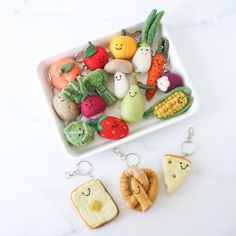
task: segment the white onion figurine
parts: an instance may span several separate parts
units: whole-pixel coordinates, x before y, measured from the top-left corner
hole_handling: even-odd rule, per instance
[[[114,73],[114,92],[115,94],[118,99],[123,99],[129,89],[129,84],[127,80],[126,74],[133,72],[133,67],[132,63],[126,60],[120,59],[114,59],[110,61],[105,65],[104,70],[109,73]]]
[[[151,49],[152,43],[156,33],[162,17],[164,15],[164,11],[161,11],[157,13],[157,9],[153,9],[145,21],[143,26],[141,39],[141,43],[134,56],[132,60],[135,72],[143,73],[147,73],[149,71],[151,64],[152,58]]]

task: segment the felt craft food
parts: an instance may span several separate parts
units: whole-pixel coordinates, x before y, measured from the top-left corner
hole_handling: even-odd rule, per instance
[[[62,93],[65,99],[69,101],[73,101],[79,104],[85,99],[89,96],[87,89],[84,84],[80,76],[79,75],[76,81],[70,81],[66,87],[62,90]]]
[[[129,130],[128,126],[124,121],[119,119],[120,118],[110,116],[106,116],[101,118],[97,121],[88,121],[88,124],[94,127],[95,127],[99,134],[100,135],[105,138],[114,140],[115,139],[119,139],[123,138],[128,135]]]
[[[89,74],[84,81],[84,84],[89,93],[97,92],[104,100],[108,106],[113,105],[116,101],[117,100],[114,94],[108,89],[106,85],[107,81],[107,73],[102,69],[98,69],[96,70],[89,73]]]
[[[131,85],[121,104],[121,119],[127,122],[128,123],[135,123],[139,121],[143,118],[144,110],[144,100],[142,96],[139,88],[137,84],[137,80],[136,75],[134,72],[132,75],[131,81]]]
[[[168,57],[169,43],[168,39],[163,37],[161,37],[158,41],[158,47],[156,52],[152,59],[151,67],[149,71],[147,81],[147,85],[150,85],[156,87],[152,90],[150,90],[146,91],[146,96],[147,100],[148,100],[152,99],[155,94],[157,90],[157,82],[161,75],[163,74],[164,68],[165,63]]]
[[[103,113],[106,107],[106,104],[102,98],[103,97],[101,97],[97,95],[90,95],[84,100],[82,102],[80,106],[81,113],[86,117],[91,119],[95,119],[101,115],[101,113]]]
[[[98,69],[99,68],[104,68],[104,67],[108,61],[108,54],[106,50],[101,46],[96,46],[89,42],[89,46],[86,49],[84,55],[84,59],[83,59],[85,64],[89,69],[94,70]]]
[[[119,210],[116,204],[101,182],[97,179],[91,179],[74,190],[71,194],[71,199],[75,207],[84,221],[90,229],[95,229],[114,219],[119,214]]]
[[[119,99],[123,99],[129,88],[129,86],[126,75],[127,74],[131,73],[133,71],[133,67],[132,63],[126,60],[120,59],[114,59],[110,61],[109,61],[104,68],[105,71],[109,73],[114,73],[114,92],[117,98]]]
[[[64,129],[64,133],[67,140],[72,146],[78,147],[82,147],[87,145],[93,140],[94,136],[94,130],[91,126],[86,123],[82,121],[73,121]]]
[[[58,92],[53,98],[53,106],[59,118],[65,121],[73,121],[79,116],[80,112],[78,105],[74,102],[65,100],[62,93]]]
[[[125,31],[124,30],[122,31],[123,35],[122,36],[118,36],[112,39],[112,40],[109,45],[109,48],[112,55],[116,58],[123,59],[127,59],[132,58],[136,51],[137,47],[136,41],[131,37],[126,35]]]
[[[156,198],[158,191],[158,178],[155,172],[149,169],[140,169],[136,167],[132,167],[127,169],[122,173],[120,181],[120,187],[121,193],[128,207],[135,210],[140,211],[145,211],[149,209],[152,205]]]
[[[153,115],[157,117],[159,119],[166,120],[177,116],[180,115],[188,110],[191,106],[193,102],[193,98],[191,95],[191,91],[189,88],[185,87],[178,87],[165,95],[144,113],[144,118],[146,119],[151,116]]]
[[[55,88],[60,90],[66,87],[69,81],[76,80],[77,77],[80,73],[80,69],[78,65],[76,64],[74,59],[70,58],[64,58],[58,61],[50,67],[49,72],[50,77],[52,84]]]
[[[178,188],[185,180],[188,176],[191,170],[192,166],[192,162],[184,156],[178,156],[170,154],[168,154],[164,156],[164,166],[163,164],[164,172],[164,177],[165,183],[167,187],[167,192],[170,193],[174,193]]]
[[[143,29],[142,30],[141,43],[133,57],[132,61],[134,68],[135,72],[146,73],[149,71],[151,64],[152,59],[151,50],[152,43],[156,33],[158,27],[160,23],[161,19],[164,14],[163,10],[157,13],[157,9],[153,9],[147,18],[144,23]]]
[[[78,76],[77,81],[71,81],[66,88],[62,90],[62,92],[66,100],[70,101],[74,101],[79,104],[80,104],[80,109],[83,116],[87,118],[94,119],[98,118],[104,111],[106,107],[106,104],[102,97],[101,97],[97,95],[89,95],[87,90],[81,78],[79,77]]]
[[[179,87],[183,86],[183,82],[182,78],[178,74],[169,72],[163,74],[163,76],[158,79],[157,83],[157,87],[162,91],[166,93],[167,93],[176,88]]]

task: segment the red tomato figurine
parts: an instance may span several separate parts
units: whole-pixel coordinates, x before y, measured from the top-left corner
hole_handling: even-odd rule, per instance
[[[49,72],[51,79],[51,81],[54,87],[60,90],[66,87],[69,81],[74,80],[76,80],[77,77],[80,73],[80,69],[78,65],[76,64],[74,59],[70,58],[64,58],[58,61],[50,67]]]
[[[106,64],[108,61],[108,54],[106,50],[102,47],[100,46],[96,46],[89,42],[89,46],[86,48],[84,56],[84,60],[83,58],[85,64],[89,69],[94,70],[99,69],[97,68],[103,69]]]
[[[128,135],[129,130],[128,126],[124,121],[119,119],[120,118],[110,116],[106,116],[101,118],[97,121],[93,120],[88,121],[88,124],[96,128],[97,132],[103,137],[109,139],[119,139],[123,138]]]

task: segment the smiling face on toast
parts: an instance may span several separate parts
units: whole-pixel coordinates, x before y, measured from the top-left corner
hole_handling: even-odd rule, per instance
[[[179,186],[183,183],[189,174],[191,169],[192,165],[191,161],[187,159],[187,158],[183,156],[178,156],[169,154],[164,156],[164,176],[165,182],[167,186],[167,192],[172,193],[176,191]]]
[[[93,179],[83,184],[73,191],[71,195],[71,199],[74,205],[87,225],[91,228],[96,228],[110,221],[115,218],[118,214],[118,209],[115,203],[100,181],[96,179]]]

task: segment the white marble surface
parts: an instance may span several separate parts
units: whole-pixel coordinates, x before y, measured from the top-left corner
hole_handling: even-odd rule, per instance
[[[236,126],[235,98],[236,78],[235,68],[236,16],[236,4],[234,0],[162,1],[128,1],[122,0],[115,2],[107,1],[53,0],[49,1],[25,0],[6,1],[0,0],[0,62],[1,68],[0,101],[0,218],[0,235],[9,236],[35,236],[116,235],[162,235],[167,236],[202,235],[213,236],[224,235],[231,236],[236,235],[236,158],[235,154]],[[110,191],[120,207],[120,215],[115,221],[95,231],[91,231],[83,224],[68,197],[73,188],[83,182],[87,178],[75,178],[69,181],[64,179],[63,175],[66,170],[71,169],[76,162],[69,159],[64,155],[48,114],[42,92],[37,81],[36,66],[41,59],[54,54],[77,46],[89,40],[117,30],[123,27],[143,20],[152,7],[166,10],[165,21],[173,39],[177,49],[199,95],[201,104],[198,113],[191,119],[121,146],[127,152],[134,150],[142,155],[142,166],[154,168],[160,175],[160,194],[154,206],[147,213],[136,213],[126,208],[119,193],[119,175],[125,166],[109,151],[90,158],[94,166],[94,174],[101,179]],[[176,194],[169,196],[164,189],[161,164],[161,154],[178,151],[178,145],[186,135],[186,130],[191,124],[196,128],[196,142],[199,148],[197,153],[193,158],[194,166],[190,177]]]

